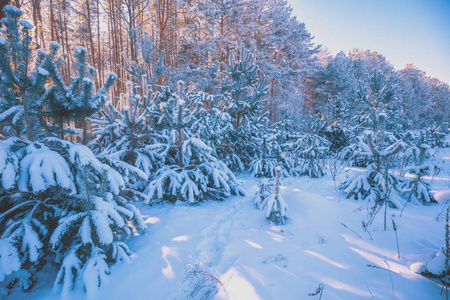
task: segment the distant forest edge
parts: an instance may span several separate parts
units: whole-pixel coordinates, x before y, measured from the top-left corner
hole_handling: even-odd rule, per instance
[[[96,90],[105,83],[110,71],[116,73],[119,79],[110,90],[110,101],[117,107],[124,104],[130,86],[126,83],[133,79],[127,69],[121,66],[134,66],[138,71],[145,65],[165,65],[164,72],[158,76],[155,85],[175,86],[176,82],[183,80],[190,89],[215,94],[221,89],[221,79],[226,71],[222,62],[227,63],[231,53],[245,49],[252,53],[258,68],[258,78],[267,77],[269,90],[265,104],[270,114],[270,121],[275,122],[288,116],[302,121],[306,115],[318,114],[330,125],[334,123],[333,107],[344,102],[348,104],[343,119],[361,114],[360,107],[355,105],[360,87],[367,88],[371,77],[377,72],[381,72],[396,89],[396,99],[392,105],[398,106],[398,124],[405,128],[413,129],[449,122],[450,89],[448,84],[430,77],[413,65],[407,65],[404,69],[395,70],[382,54],[368,50],[355,49],[347,54],[342,52],[333,57],[322,46],[314,44],[313,38],[301,21],[296,19],[287,1],[271,0],[153,0],[48,0],[16,1],[0,0],[0,11],[7,3],[16,6],[24,12],[23,17],[35,25],[32,31],[36,49],[49,50],[50,40],[59,43],[65,62],[61,65],[62,77],[66,83],[76,74],[76,63],[71,54],[76,46],[83,46],[88,50],[87,62],[97,70],[93,78]],[[140,48],[150,47],[156,51],[143,59],[139,57]]]

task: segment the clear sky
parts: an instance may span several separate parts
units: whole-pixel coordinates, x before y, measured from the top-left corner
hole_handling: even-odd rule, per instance
[[[297,18],[304,23],[313,36],[316,44],[322,44],[328,48],[333,55],[342,50],[347,54],[352,48],[368,49],[379,52],[398,69],[404,68],[407,63],[412,63],[430,76],[435,77],[450,84],[450,0],[288,0],[292,7]]]

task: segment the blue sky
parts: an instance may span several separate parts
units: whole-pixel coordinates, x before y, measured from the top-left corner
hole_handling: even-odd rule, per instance
[[[398,69],[402,68],[408,63],[412,63],[426,72],[428,76],[436,77],[450,84],[450,0],[293,0],[288,0],[299,20],[305,24],[307,28],[315,38],[315,43],[325,45],[333,55],[342,50],[347,53],[354,48],[368,49],[379,52]]]

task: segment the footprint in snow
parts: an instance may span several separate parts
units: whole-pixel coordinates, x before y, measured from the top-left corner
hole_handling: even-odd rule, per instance
[[[318,243],[321,244],[327,244],[328,243],[324,238],[320,237],[319,238]]]
[[[283,267],[284,268],[288,267],[287,266],[287,259],[284,255],[280,254],[275,255],[277,256],[271,256],[263,261],[264,264],[275,264]]]

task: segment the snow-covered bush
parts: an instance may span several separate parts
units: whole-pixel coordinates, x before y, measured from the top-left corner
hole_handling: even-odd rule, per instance
[[[398,184],[399,180],[396,175],[388,174],[384,174],[378,171],[374,165],[370,165],[366,171],[357,174],[346,181],[342,183],[342,188],[347,197],[356,200],[366,200],[375,202],[379,202],[381,199],[387,192],[389,188]]]
[[[207,256],[203,251],[199,260],[197,260],[191,257],[191,262],[185,264],[185,275],[182,286],[183,287],[182,296],[183,299],[211,299],[219,292],[222,287],[222,284],[216,271],[211,267],[212,265]]]
[[[431,195],[429,184],[423,180],[423,175],[429,173],[431,169],[428,165],[427,167],[415,168],[408,168],[408,172],[417,176],[413,180],[405,179],[400,183],[398,188],[402,194],[403,198],[407,199],[407,202],[411,202],[419,204],[423,204],[432,202],[436,202],[432,194]]]
[[[214,106],[215,99],[213,95],[206,94],[206,93],[201,92],[196,95],[201,97],[195,101],[202,100],[202,103],[206,102],[212,108],[209,110],[203,109],[201,110],[197,119],[194,123],[192,129],[198,133],[199,138],[203,140],[208,146],[212,148],[213,152],[219,154],[228,152],[225,148],[229,148],[229,145],[225,144],[224,140],[231,130],[233,130],[232,119],[230,115],[219,108]],[[243,169],[242,163],[238,168]]]
[[[348,141],[349,139],[346,132],[344,128],[342,128],[339,124],[335,123],[335,124],[327,126],[324,130],[324,136],[330,143],[330,150],[335,151],[333,152],[338,152],[342,149],[348,145]]]
[[[216,158],[212,154],[212,149],[198,138],[192,137],[183,142],[180,150],[182,155],[176,156],[182,159],[181,165],[167,165],[161,168],[155,173],[151,177],[145,192],[147,195],[147,203],[156,199],[161,200],[178,201],[176,200],[186,201],[192,204],[208,199],[217,199],[221,200],[233,194],[243,194],[243,190],[238,185],[234,175],[226,164]]]

